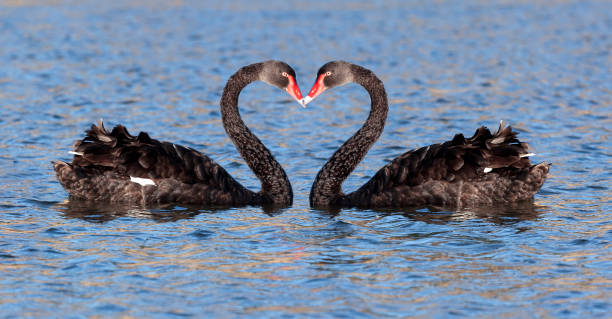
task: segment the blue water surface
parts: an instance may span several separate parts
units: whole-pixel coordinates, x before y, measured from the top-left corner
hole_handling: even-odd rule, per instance
[[[428,318],[467,317],[605,318],[612,314],[612,53],[612,2],[600,1],[435,1],[310,1],[220,2],[162,1],[2,1],[0,7],[0,317],[284,317],[345,318],[411,317]],[[389,117],[382,136],[343,187],[353,191],[389,160],[410,149],[450,139],[456,132],[471,135],[480,124],[495,128],[501,119],[511,124],[537,155],[532,160],[553,162],[550,177],[532,203],[452,212],[431,208],[384,211],[349,209],[331,212],[309,209],[308,194],[317,171],[340,144],[359,128],[367,116],[369,100],[365,90],[353,84],[327,92],[303,109],[281,90],[257,82],[245,89],[240,98],[241,115],[286,169],[295,190],[294,206],[276,212],[254,207],[229,209],[132,207],[71,201],[55,178],[50,161],[70,158],[71,145],[93,123],[102,117],[108,127],[122,122],[133,133],[148,131],[152,137],[196,148],[212,157],[242,183],[257,191],[259,185],[223,130],[218,103],[226,79],[242,65],[275,58],[294,66],[302,91],[308,92],[320,65],[341,58],[374,70],[385,83],[390,101]]]

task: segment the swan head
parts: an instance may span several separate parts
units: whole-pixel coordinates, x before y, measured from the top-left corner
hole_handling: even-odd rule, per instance
[[[344,85],[354,81],[354,78],[352,68],[352,64],[344,61],[331,61],[322,66],[317,73],[317,78],[312,88],[307,96],[302,99],[302,104],[305,106],[324,91],[328,89]]]
[[[302,95],[296,81],[296,72],[286,63],[281,61],[271,60],[262,63],[258,79],[266,83],[284,90],[297,101],[302,105]]]

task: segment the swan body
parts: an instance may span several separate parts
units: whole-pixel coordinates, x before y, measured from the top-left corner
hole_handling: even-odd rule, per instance
[[[498,130],[493,134],[485,127],[478,128],[472,137],[466,138],[461,134],[456,134],[452,140],[409,151],[399,156],[383,167],[365,184],[352,193],[344,194],[341,188],[343,182],[363,158],[371,146],[380,136],[384,127],[388,110],[388,102],[383,84],[374,73],[360,66],[341,61],[335,61],[326,64],[319,70],[315,84],[302,103],[308,103],[327,89],[352,82],[362,85],[369,93],[372,101],[370,114],[362,127],[337,150],[319,172],[312,186],[309,204],[314,207],[365,207],[392,208],[431,205],[458,207],[489,205],[514,202],[531,199],[544,183],[549,170],[549,164],[543,163],[532,165],[528,157],[535,154],[529,152],[527,144],[518,140],[515,131],[501,122]]]
[[[75,142],[74,156],[71,163],[56,160],[53,164],[59,182],[73,197],[87,200],[129,203],[154,204],[175,203],[216,206],[271,205],[287,206],[292,204],[293,196],[291,186],[285,172],[266,147],[246,126],[240,117],[237,106],[239,93],[249,83],[260,80],[285,90],[299,102],[301,94],[295,80],[295,71],[285,63],[278,61],[267,61],[243,67],[228,79],[221,100],[221,110],[224,128],[249,166],[261,181],[262,189],[258,193],[248,190],[238,182],[222,167],[207,156],[194,149],[167,142],[162,142],[151,138],[144,131],[133,137],[123,125],[118,125],[110,132],[105,129],[102,122],[86,131],[86,137]]]

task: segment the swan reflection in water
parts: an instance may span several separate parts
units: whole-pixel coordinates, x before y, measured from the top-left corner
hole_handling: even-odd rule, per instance
[[[54,208],[62,213],[65,217],[81,219],[89,222],[98,223],[104,223],[119,218],[124,217],[144,219],[150,219],[160,222],[175,222],[180,220],[193,218],[200,214],[213,214],[219,212],[227,212],[229,206],[211,206],[207,207],[188,205],[184,205],[178,206],[174,204],[153,205],[145,207],[139,204],[130,204],[89,201],[76,198],[71,198],[68,200],[54,205]],[[281,207],[273,205],[264,205],[261,212],[266,215],[272,217],[282,214],[285,209]]]
[[[377,217],[382,217],[390,215],[401,215],[411,220],[433,224],[442,224],[466,221],[479,219],[501,225],[511,225],[522,221],[535,220],[541,215],[549,211],[549,207],[537,204],[531,199],[509,204],[500,205],[478,206],[466,208],[456,209],[452,207],[430,206],[424,206],[401,208],[373,208],[366,210],[370,214],[375,213]],[[333,207],[335,208],[317,209],[321,214],[327,215],[331,218],[335,218],[344,210],[351,210],[353,211],[361,209]]]
[[[521,221],[537,219],[541,214],[550,211],[549,207],[535,204],[532,199],[512,204],[466,208],[454,211],[449,208],[431,206],[396,209],[371,209],[365,210],[350,208],[344,208],[312,209],[331,218],[336,218],[344,210],[356,210],[363,211],[364,218],[368,219],[373,213],[379,216],[396,215],[401,215],[411,220],[435,224],[442,224],[480,219],[502,225],[514,224]],[[227,212],[228,207],[209,207],[205,208],[192,206],[176,206],[172,204],[162,205],[145,208],[139,205],[134,205],[98,202],[90,202],[73,198],[53,206],[55,209],[61,212],[65,217],[81,219],[92,223],[103,223],[123,217],[151,219],[160,222],[174,222],[185,219],[191,219],[201,214],[211,214]],[[261,211],[267,216],[272,217],[281,215],[286,210],[271,206],[264,206]]]
[[[104,223],[122,217],[127,217],[141,219],[152,219],[159,222],[173,222],[184,219],[190,219],[202,213],[215,212],[215,209],[207,209],[179,208],[173,205],[163,205],[153,208],[144,208],[140,205],[121,204],[117,203],[93,202],[77,199],[70,199],[56,205],[54,208],[62,213],[65,217],[81,219],[89,222],[98,223]]]

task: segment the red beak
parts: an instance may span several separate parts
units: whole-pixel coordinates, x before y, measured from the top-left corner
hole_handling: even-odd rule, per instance
[[[285,90],[297,101],[301,104],[302,104],[302,95],[300,90],[294,78],[290,75],[288,76],[287,76],[289,80],[289,84]]]
[[[326,75],[327,74],[320,74],[318,78],[307,96],[302,100],[302,105],[303,103],[304,107],[315,98],[319,95],[326,90],[326,88],[324,84],[324,79]]]

